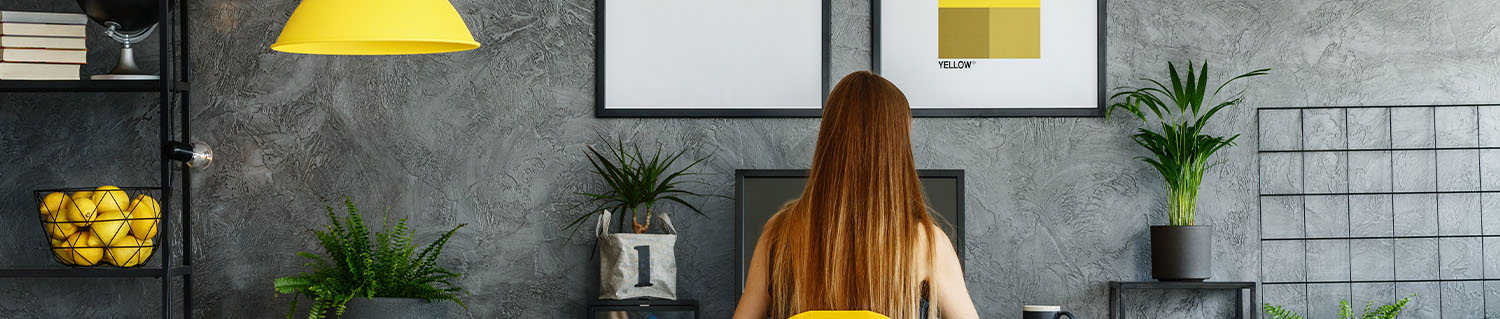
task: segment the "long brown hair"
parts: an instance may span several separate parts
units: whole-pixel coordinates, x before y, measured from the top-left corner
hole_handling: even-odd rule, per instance
[[[911,112],[904,94],[886,79],[865,70],[846,75],[832,91],[825,106],[808,183],[800,198],[784,206],[767,226],[766,235],[770,240],[769,313],[774,318],[786,318],[801,312],[815,310],[870,310],[898,319],[917,318],[923,289],[917,263],[932,264],[932,218],[929,214],[915,167],[910,140]]]

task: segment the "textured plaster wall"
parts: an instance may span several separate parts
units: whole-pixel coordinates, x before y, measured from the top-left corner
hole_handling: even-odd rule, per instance
[[[817,122],[813,119],[594,119],[592,0],[453,1],[484,48],[455,54],[391,57],[329,57],[272,53],[267,48],[298,1],[193,1],[194,134],[218,148],[219,160],[209,172],[195,176],[195,314],[210,318],[273,317],[285,310],[290,299],[273,296],[270,279],[301,270],[292,253],[314,248],[308,230],[323,224],[322,200],[349,196],[372,213],[389,206],[393,216],[410,217],[424,241],[456,223],[469,224],[450,245],[445,260],[450,268],[467,274],[469,309],[450,309],[459,318],[578,318],[597,286],[587,238],[569,243],[560,228],[579,212],[568,209],[574,191],[597,189],[580,154],[596,130],[715,157],[703,166],[710,174],[699,191],[730,195],[734,168],[803,168],[810,159]],[[1223,152],[1224,164],[1206,176],[1199,223],[1216,225],[1214,280],[1256,280],[1260,273],[1254,107],[1265,106],[1482,103],[1500,101],[1500,4],[1483,1],[1349,0],[1115,1],[1109,5],[1110,85],[1139,84],[1128,80],[1161,74],[1165,60],[1210,59],[1223,72],[1271,66],[1277,70],[1249,86],[1249,104],[1221,115],[1215,133],[1244,133],[1242,146]],[[915,119],[913,133],[919,167],[968,170],[968,284],[984,318],[1014,318],[1021,304],[1059,304],[1087,319],[1105,316],[1106,281],[1149,279],[1146,226],[1165,222],[1160,178],[1133,157],[1145,154],[1126,138],[1135,123],[1094,118],[985,119]],[[155,116],[148,97],[0,94],[0,195],[0,209],[22,217],[0,220],[0,260],[7,265],[47,265],[27,191],[38,187],[152,183]],[[150,298],[159,292],[151,281],[33,279],[0,284],[0,313],[17,317],[106,316],[158,311]],[[701,200],[710,218],[675,212],[684,236],[679,251],[681,297],[702,300],[709,319],[727,317],[735,303],[730,200]],[[1233,312],[1230,293],[1180,293],[1128,296],[1132,315],[1149,318],[1221,318]],[[868,1],[834,0],[834,74],[868,67]],[[24,0],[1,3],[0,8],[74,10],[67,0]],[[106,50],[96,50],[94,63],[108,61]],[[101,306],[75,307],[84,298]]]

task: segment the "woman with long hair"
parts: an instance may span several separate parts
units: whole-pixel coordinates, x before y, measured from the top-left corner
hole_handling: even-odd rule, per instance
[[[916,170],[910,140],[911,112],[904,94],[888,80],[865,70],[846,75],[832,91],[825,106],[808,182],[800,198],[786,204],[766,225],[754,251],[735,319],[787,318],[809,310],[869,310],[897,319],[913,319],[940,314],[945,318],[979,318],[964,283],[963,273],[952,243],[930,215]]]

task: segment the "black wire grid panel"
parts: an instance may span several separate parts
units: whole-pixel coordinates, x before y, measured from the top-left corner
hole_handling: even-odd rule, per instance
[[[1358,299],[1355,284],[1389,284],[1391,301],[1405,297],[1399,284],[1430,284],[1436,286],[1435,296],[1424,296],[1408,308],[1436,309],[1436,318],[1443,318],[1449,311],[1474,311],[1443,308],[1450,283],[1478,283],[1477,310],[1480,316],[1500,309],[1487,309],[1492,293],[1487,285],[1500,283],[1500,265],[1489,262],[1500,250],[1500,212],[1484,212],[1493,194],[1500,194],[1500,180],[1484,180],[1488,168],[1484,159],[1487,155],[1500,166],[1500,153],[1485,154],[1500,149],[1500,105],[1438,105],[1434,106],[1355,106],[1262,108],[1257,111],[1258,140],[1259,211],[1261,219],[1261,278],[1267,291],[1262,302],[1271,302],[1272,287],[1300,290],[1301,303],[1302,313],[1309,314],[1315,309],[1335,311],[1338,300],[1316,300],[1311,287],[1341,286],[1347,299]],[[1411,242],[1428,249],[1397,249]],[[1300,249],[1300,260],[1282,254]],[[1349,300],[1357,310],[1368,300]],[[1342,265],[1329,262],[1344,256]],[[1362,246],[1356,255],[1356,242]]]

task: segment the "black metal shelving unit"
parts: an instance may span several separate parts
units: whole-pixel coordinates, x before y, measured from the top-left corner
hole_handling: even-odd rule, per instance
[[[191,141],[190,128],[190,99],[189,88],[191,69],[188,23],[188,2],[183,0],[159,0],[161,20],[157,30],[160,62],[158,73],[162,77],[158,80],[144,80],[10,81],[0,80],[0,94],[15,93],[74,93],[95,92],[140,94],[153,92],[158,93],[159,147],[162,151],[159,158],[160,198],[163,203],[170,203],[175,199],[179,200],[181,231],[180,243],[173,243],[173,205],[167,204],[161,205],[160,242],[156,251],[161,265],[129,268],[16,267],[0,267],[0,278],[157,278],[162,287],[160,299],[163,318],[173,318],[174,279],[181,278],[182,318],[192,318],[192,290],[191,173],[186,164],[174,161],[167,155],[174,141]],[[174,189],[173,176],[181,179]],[[172,257],[179,254],[181,259],[175,261]]]
[[[10,81],[0,81],[0,92],[53,92],[76,93],[99,92],[136,92],[143,93],[160,91],[163,83],[156,81],[124,80],[87,80],[65,81],[54,80],[40,81],[30,81],[12,80]],[[177,82],[167,89],[174,92],[186,92],[187,82]]]

